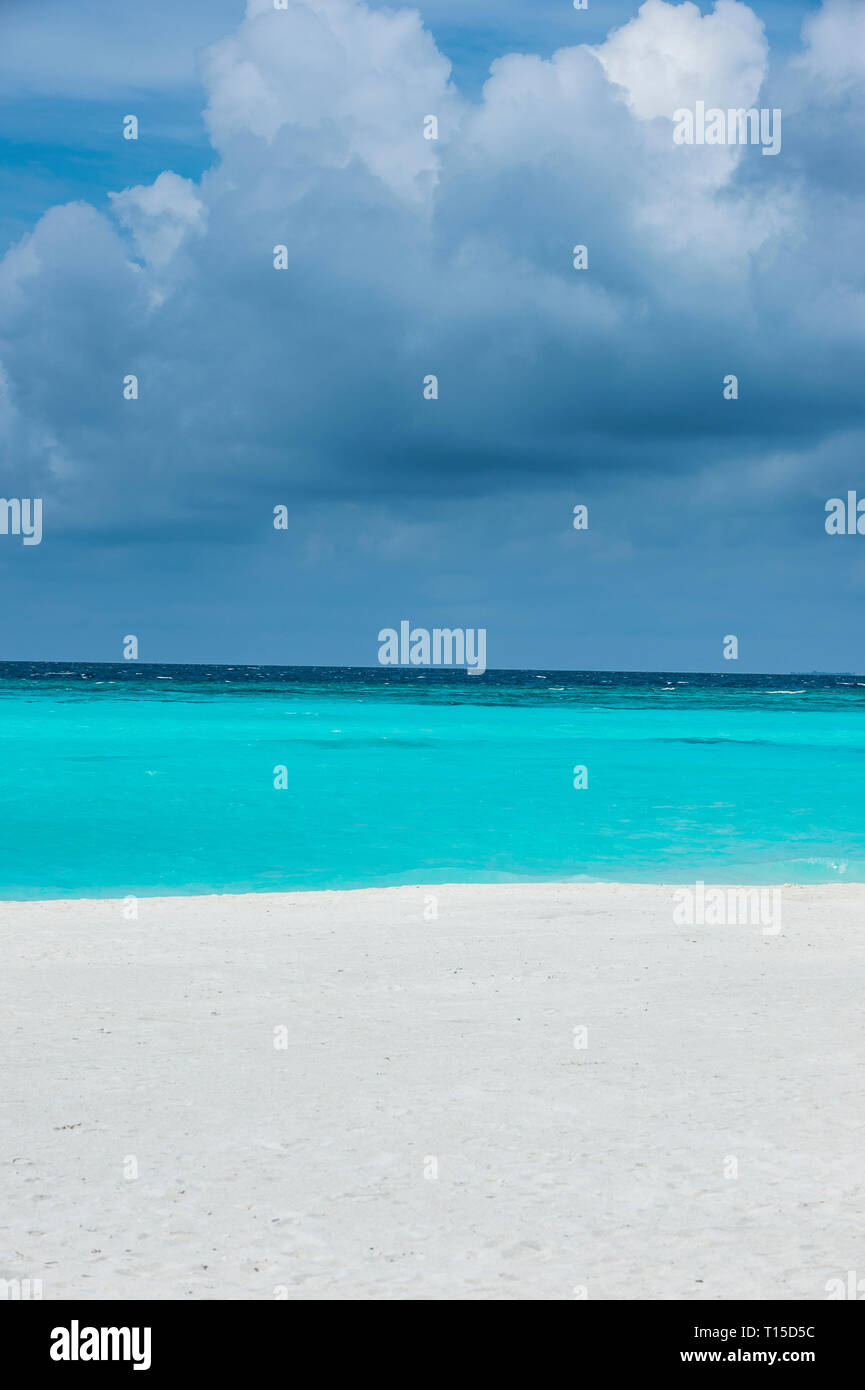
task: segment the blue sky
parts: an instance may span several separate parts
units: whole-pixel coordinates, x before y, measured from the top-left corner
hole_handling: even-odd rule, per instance
[[[437,0],[408,12],[342,0],[291,0],[288,12],[226,0],[198,4],[7,1],[0,9],[2,179],[0,205],[0,415],[3,495],[44,498],[44,541],[37,547],[0,535],[0,575],[13,597],[0,616],[3,659],[117,660],[123,635],[137,633],[143,660],[374,664],[381,626],[486,626],[490,666],[724,669],[722,637],[740,636],[740,670],[865,669],[861,624],[864,537],[827,537],[824,502],[864,483],[863,470],[863,28],[860,2],[668,5],[529,3]],[[673,146],[671,112],[695,101],[782,109],[782,152]],[[419,134],[427,111],[439,114],[440,140]],[[590,506],[588,532],[569,524],[577,502]],[[588,244],[589,270],[574,271],[570,248]],[[121,118],[138,115],[140,139],[121,139]],[[140,376],[140,399],[121,399],[127,372]],[[722,378],[739,375],[739,400],[723,400]],[[434,371],[440,399],[424,401],[420,383]],[[273,270],[272,247],[288,246],[288,270]],[[275,505],[289,507],[288,531],[272,528]]]

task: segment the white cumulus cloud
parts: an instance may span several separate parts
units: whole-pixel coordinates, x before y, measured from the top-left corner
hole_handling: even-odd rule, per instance
[[[249,0],[246,18],[233,35],[209,48],[202,65],[209,95],[206,119],[214,144],[225,157],[238,139],[250,134],[271,147],[283,133],[294,141],[289,148],[304,155],[312,148],[318,166],[346,167],[356,157],[393,192],[409,199],[420,199],[429,191],[438,168],[438,142],[419,138],[425,116],[432,114],[439,118],[441,139],[447,140],[459,118],[460,102],[450,82],[450,62],[440,54],[416,10],[373,11],[353,0],[288,0],[288,9],[275,11],[271,0]]]
[[[611,82],[621,88],[632,112],[643,120],[668,116],[681,107],[693,107],[697,100],[723,108],[749,106],[756,100],[767,69],[768,45],[761,21],[748,6],[736,0],[717,0],[713,11],[705,16],[691,0],[676,5],[660,0],[646,0],[635,18],[613,33],[594,51]]]

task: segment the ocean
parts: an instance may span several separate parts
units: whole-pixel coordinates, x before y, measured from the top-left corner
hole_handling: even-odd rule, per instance
[[[419,883],[559,880],[748,883],[865,882],[865,704],[865,680],[853,675],[761,676],[592,672],[488,672],[479,677],[455,670],[0,663],[0,895],[4,900],[346,888]]]

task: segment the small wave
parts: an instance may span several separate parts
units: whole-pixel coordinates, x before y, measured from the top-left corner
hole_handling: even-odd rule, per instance
[[[823,856],[810,856],[796,859],[791,862],[794,864],[803,864],[811,866],[815,865],[823,868],[827,868],[842,875],[846,873],[848,866],[848,861],[845,860],[839,861]]]
[[[785,690],[767,690],[765,694],[775,694],[796,695],[806,693],[805,689],[797,690]]]

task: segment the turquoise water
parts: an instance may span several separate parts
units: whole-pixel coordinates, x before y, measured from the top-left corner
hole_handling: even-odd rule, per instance
[[[489,673],[479,678],[454,671],[20,665],[0,665],[0,799],[3,814],[0,896],[7,899],[354,887],[422,882],[570,879],[646,881],[785,882],[865,881],[865,682],[855,676],[723,676],[592,673]],[[573,768],[587,766],[588,788],[574,790]],[[274,767],[287,769],[287,788],[274,789]]]

